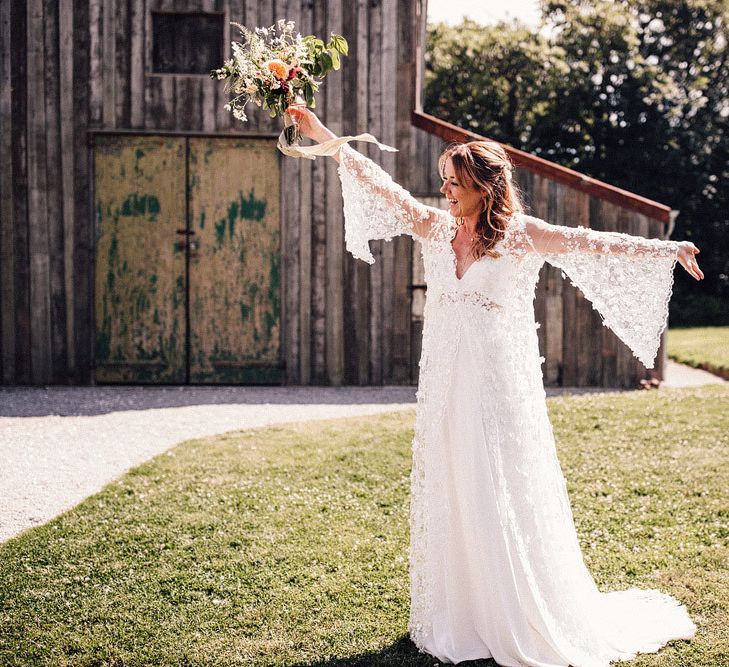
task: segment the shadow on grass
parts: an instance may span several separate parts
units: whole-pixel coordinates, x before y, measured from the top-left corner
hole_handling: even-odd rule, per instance
[[[408,635],[402,635],[398,640],[378,651],[372,651],[353,656],[334,658],[309,662],[297,663],[291,667],[427,667],[435,667],[444,664],[429,655],[419,652]],[[493,659],[483,659],[481,660],[458,662],[459,667],[500,667]]]

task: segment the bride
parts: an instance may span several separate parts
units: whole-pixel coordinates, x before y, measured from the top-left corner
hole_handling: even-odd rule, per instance
[[[448,147],[438,160],[449,211],[422,205],[373,162],[344,143],[335,155],[343,192],[346,248],[353,256],[374,263],[367,241],[408,234],[421,242],[427,290],[413,448],[410,503],[410,637],[418,649],[448,663],[491,657],[501,666],[600,667],[660,649],[668,640],[693,638],[696,628],[683,604],[658,589],[600,592],[583,560],[546,406],[533,305],[538,272],[545,261],[560,268],[591,302],[604,321],[648,368],[652,368],[663,330],[677,261],[697,280],[704,278],[694,256],[699,251],[694,244],[554,225],[526,214],[511,181],[512,166],[504,149],[494,141],[477,141]],[[319,142],[337,139],[309,109],[289,107],[303,135]]]

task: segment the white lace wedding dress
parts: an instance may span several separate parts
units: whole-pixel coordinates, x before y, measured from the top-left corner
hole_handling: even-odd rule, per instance
[[[457,222],[448,212],[420,204],[375,163],[347,145],[341,148],[339,172],[343,190],[346,247],[355,257],[374,263],[367,241],[408,233],[421,241],[427,289],[412,465],[410,511],[410,635],[417,648],[447,662],[493,657],[499,665],[596,667],[657,650],[670,639],[692,639],[696,629],[683,605],[658,589],[600,593],[583,561],[546,406],[533,305],[538,272],[545,260],[558,267],[582,290],[609,326],[650,369],[665,325],[678,242],[554,225],[523,215],[515,215],[498,246],[500,258],[481,257],[458,279],[451,241]]]

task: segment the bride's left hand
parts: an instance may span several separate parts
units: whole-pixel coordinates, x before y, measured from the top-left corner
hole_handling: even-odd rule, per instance
[[[677,258],[679,262],[690,275],[699,281],[705,277],[699,266],[695,257],[700,251],[691,241],[682,241],[679,245],[679,250]]]

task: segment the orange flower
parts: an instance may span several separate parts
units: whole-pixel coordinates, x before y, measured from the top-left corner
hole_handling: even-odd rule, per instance
[[[273,73],[276,78],[280,80],[283,80],[287,78],[289,72],[289,68],[282,60],[278,59],[274,59],[266,62],[265,66],[269,71]]]

